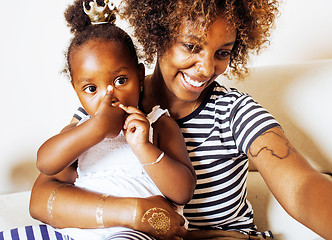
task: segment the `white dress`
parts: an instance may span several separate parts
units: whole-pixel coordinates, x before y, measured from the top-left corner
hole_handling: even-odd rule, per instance
[[[104,194],[121,197],[147,197],[162,194],[142,166],[139,160],[133,152],[126,140],[122,131],[117,137],[112,139],[109,138],[105,139],[82,154],[78,159],[78,176],[75,182],[76,186],[98,192]],[[114,227],[103,229],[86,229],[68,228],[60,230],[62,233],[66,234],[75,239],[85,239],[89,240],[94,239],[105,239],[115,233],[121,231],[128,230],[127,228],[119,227]],[[164,114],[168,114],[168,110],[162,110],[159,106],[155,106],[151,112],[147,117],[150,123],[150,140],[152,143],[153,130],[151,126],[157,120]],[[79,125],[91,117],[87,117],[81,120]]]

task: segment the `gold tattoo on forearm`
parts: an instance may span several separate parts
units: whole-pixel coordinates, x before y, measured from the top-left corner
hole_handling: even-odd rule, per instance
[[[157,234],[164,235],[165,235],[170,228],[171,227],[170,220],[170,216],[169,212],[164,209],[160,208],[151,208],[145,212],[141,220],[141,221],[143,224],[146,220],[150,225],[154,230],[155,230]]]
[[[99,197],[98,204],[96,210],[96,221],[99,228],[104,228],[103,215],[103,205],[106,200],[108,196],[108,195],[103,194],[100,198]]]
[[[61,184],[55,188],[50,195],[47,203],[47,211],[49,222],[52,223],[53,217],[53,207],[56,197],[56,195],[62,187],[66,186],[68,184]]]
[[[258,142],[259,145],[255,147],[255,149],[250,148],[249,150],[249,154],[253,157],[258,157],[263,151],[267,151],[271,153],[272,155],[273,156],[279,159],[284,159],[288,157],[291,153],[295,151],[295,150],[286,138],[278,134],[273,131],[267,131],[259,136],[258,138],[262,138],[263,140]],[[273,147],[264,145],[267,142],[281,142],[281,141],[285,144],[279,144],[278,147],[274,148]],[[264,141],[264,137],[265,138],[269,138],[268,141]]]
[[[135,206],[132,219],[132,229],[135,229],[136,218],[137,214],[137,209],[138,201],[136,198],[135,202]]]

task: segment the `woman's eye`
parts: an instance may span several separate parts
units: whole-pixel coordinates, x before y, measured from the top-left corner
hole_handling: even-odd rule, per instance
[[[83,90],[87,93],[94,93],[95,92],[97,88],[94,86],[88,86]]]
[[[191,52],[193,53],[197,53],[202,49],[196,44],[190,44],[188,43],[183,45]]]
[[[230,57],[231,54],[231,50],[218,50],[216,54],[219,59],[226,59],[226,58]]]
[[[115,79],[114,82],[114,86],[117,87],[118,87],[126,83],[127,79],[128,78],[123,77],[119,77]]]

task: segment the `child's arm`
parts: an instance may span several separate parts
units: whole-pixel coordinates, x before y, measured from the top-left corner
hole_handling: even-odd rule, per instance
[[[75,161],[79,156],[81,154],[88,149],[101,141],[106,137],[114,137],[118,135],[122,128],[124,119],[124,111],[118,107],[113,107],[111,104],[112,96],[112,92],[108,92],[105,96],[97,111],[96,115],[82,124],[77,126],[77,122],[69,125],[58,134],[47,140],[39,149],[37,153],[37,167],[43,174],[50,175],[57,174]]]
[[[147,172],[164,195],[176,204],[186,204],[192,197],[196,184],[196,176],[188,155],[184,140],[179,128],[174,120],[169,117],[165,116],[160,117],[158,121],[154,125],[154,138],[157,146],[149,142],[148,136],[149,134],[149,123],[143,114],[138,109],[131,107],[122,107],[129,115],[126,120],[124,126],[126,138],[132,149],[139,159]],[[164,155],[158,163],[153,163],[159,158],[164,151]]]

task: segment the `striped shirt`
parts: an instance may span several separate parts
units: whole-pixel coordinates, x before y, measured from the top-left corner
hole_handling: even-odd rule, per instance
[[[248,158],[246,154],[252,142],[261,134],[269,129],[280,125],[273,117],[249,95],[239,92],[235,89],[227,89],[214,81],[209,88],[209,92],[199,107],[191,114],[181,119],[176,120],[184,137],[189,155],[197,176],[197,184],[193,198],[184,208],[184,214],[189,222],[189,229],[211,229],[234,230],[246,233],[255,234],[256,230],[253,220],[253,210],[247,199],[247,191],[246,187],[248,171]],[[80,107],[74,116],[80,121],[82,115],[88,114]],[[261,234],[269,236],[268,232]]]
[[[197,184],[193,198],[184,208],[184,214],[190,223],[189,229],[211,229],[236,230],[248,233],[252,233],[256,228],[253,222],[253,213],[251,205],[246,199],[247,195],[246,187],[248,171],[248,158],[246,154],[252,142],[262,133],[271,128],[279,125],[275,119],[262,107],[247,94],[238,92],[236,89],[227,89],[214,82],[210,87],[207,96],[200,106],[191,114],[177,121],[182,131],[187,147],[189,155],[197,176]]]

